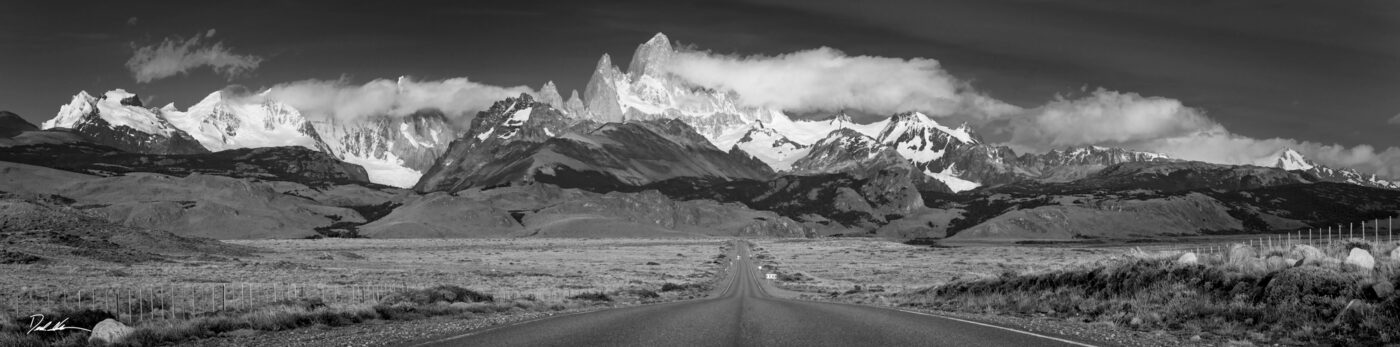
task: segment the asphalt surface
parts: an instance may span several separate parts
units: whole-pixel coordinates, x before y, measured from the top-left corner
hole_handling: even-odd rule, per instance
[[[1085,346],[1071,341],[948,318],[875,307],[782,299],[770,295],[771,286],[750,259],[746,243],[736,241],[726,279],[716,288],[723,288],[709,298],[687,301],[608,310],[556,317],[481,330],[414,345],[421,346]]]

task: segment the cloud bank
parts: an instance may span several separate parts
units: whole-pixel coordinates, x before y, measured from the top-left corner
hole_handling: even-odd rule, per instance
[[[215,34],[215,30],[212,29],[205,33],[198,34],[188,39],[167,38],[158,44],[134,48],[134,55],[126,62],[126,66],[138,83],[145,83],[164,78],[186,73],[190,70],[207,66],[230,80],[236,77],[255,70],[265,59],[259,56],[235,54],[220,42],[209,44],[205,42]]]
[[[1085,144],[1122,144],[1168,137],[1175,137],[1197,132],[1223,129],[1220,125],[1205,116],[1201,111],[1187,107],[1177,100],[1158,97],[1144,97],[1135,93],[1120,93],[1101,89],[1086,97],[1076,100],[1057,99],[1024,114],[1011,121],[1012,143],[1033,148],[1052,148]]]
[[[1004,113],[1016,107],[976,93],[967,83],[958,80],[946,72],[936,60],[920,58],[908,59],[868,56],[849,56],[835,49],[824,47],[775,56],[731,56],[699,51],[681,51],[671,58],[664,69],[692,83],[709,88],[734,91],[746,106],[773,108],[795,113],[852,110],[876,114],[890,114],[907,111],[919,111],[938,116],[960,113]]]
[[[1287,148],[1295,149],[1319,164],[1400,178],[1400,148],[1377,149],[1366,145],[1351,147],[1278,138],[1258,139],[1234,134],[1202,111],[1171,98],[1142,96],[1136,93],[1099,90],[1079,99],[1058,98],[1038,107],[1024,109],[987,96],[949,74],[936,60],[921,58],[906,59],[868,56],[849,56],[835,49],[825,47],[774,56],[733,56],[693,50],[676,52],[663,69],[698,86],[735,92],[746,106],[781,109],[790,113],[853,111],[885,115],[916,110],[937,116],[952,116],[984,125],[997,133],[1010,136],[1005,144],[1021,153],[1038,153],[1069,146],[1102,145],[1157,152],[1183,159],[1226,164],[1272,166],[1278,155]],[[1388,122],[1400,125],[1400,114]]]
[[[285,103],[297,109],[311,119],[328,119],[356,120],[379,116],[403,116],[425,109],[437,109],[459,124],[469,120],[478,112],[489,108],[494,102],[523,93],[533,94],[533,90],[525,86],[501,87],[473,82],[464,77],[435,81],[415,81],[406,77],[397,80],[377,79],[361,84],[353,84],[345,79],[335,80],[307,80],[280,84],[266,89],[252,97],[271,99]]]
[[[1012,134],[1007,145],[1020,152],[1041,152],[1075,145],[1107,145],[1163,153],[1176,158],[1226,164],[1272,166],[1280,153],[1287,148],[1293,148],[1312,160],[1331,167],[1351,168],[1388,177],[1400,177],[1400,148],[1395,147],[1379,150],[1366,144],[1350,147],[1280,138],[1260,139],[1234,134],[1200,110],[1183,105],[1179,100],[1161,97],[1147,97],[1134,93],[1122,93],[1100,89],[1080,99],[1058,99],[1041,106],[1006,116],[1007,126],[1002,130]]]

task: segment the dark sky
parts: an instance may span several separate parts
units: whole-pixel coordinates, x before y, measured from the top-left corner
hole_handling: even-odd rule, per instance
[[[956,77],[971,81],[978,90],[1022,107],[1033,107],[1061,94],[1075,97],[1084,88],[1100,88],[1174,98],[1201,109],[1236,133],[1257,138],[1279,137],[1347,145],[1400,146],[1400,125],[1387,124],[1400,110],[1400,1],[886,1],[759,0],[751,2],[689,1],[578,1],[550,2],[518,1],[457,1],[434,3],[403,1],[253,2],[0,2],[0,109],[9,109],[36,123],[49,118],[79,90],[98,92],[120,87],[141,94],[153,105],[174,102],[183,109],[213,91],[234,83],[255,89],[293,80],[347,78],[356,82],[407,75],[421,80],[461,77],[492,85],[536,87],[554,79],[566,97],[570,89],[582,89],[601,53],[609,53],[624,68],[635,46],[659,31],[680,42],[723,53],[777,54],[829,45],[852,55],[937,58]],[[240,53],[266,58],[253,73],[230,80],[207,69],[139,84],[125,66],[135,46],[151,45],[172,36],[188,37],[215,29],[214,39]]]

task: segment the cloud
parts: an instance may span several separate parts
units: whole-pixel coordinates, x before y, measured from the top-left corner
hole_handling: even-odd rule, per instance
[[[1006,144],[1019,152],[1041,152],[1075,145],[1108,145],[1167,154],[1175,158],[1225,164],[1272,166],[1281,152],[1288,148],[1295,149],[1309,159],[1330,167],[1354,169],[1387,177],[1400,177],[1400,148],[1392,147],[1380,151],[1366,144],[1351,147],[1281,138],[1260,139],[1234,134],[1200,110],[1183,105],[1179,100],[1160,97],[1145,97],[1135,93],[1122,93],[1100,89],[1080,99],[1058,99],[1041,106],[1006,116],[1004,130],[1012,135]]]
[[[1369,144],[1350,147],[1337,144],[1326,144],[1281,138],[1257,139],[1222,131],[1201,133],[1178,137],[1158,139],[1131,146],[1140,149],[1159,152],[1183,159],[1229,164],[1273,166],[1282,150],[1290,148],[1296,150],[1312,161],[1334,168],[1351,168],[1363,173],[1371,173],[1394,179],[1400,178],[1400,147],[1390,147],[1380,151]]]
[[[198,34],[186,40],[178,38],[166,38],[159,44],[134,48],[134,54],[125,64],[138,83],[145,83],[179,74],[184,74],[189,70],[207,66],[230,80],[236,77],[255,70],[265,58],[253,55],[242,55],[233,53],[231,49],[223,46],[222,42],[215,42],[211,45],[204,42],[215,34],[215,30],[211,29],[203,34]]]
[[[1389,124],[1400,125],[1400,114],[1397,114],[1395,117],[1391,118],[1388,122]]]
[[[1017,151],[1037,153],[1069,146],[1104,145],[1163,153],[1181,159],[1227,164],[1271,166],[1283,149],[1292,148],[1323,165],[1400,178],[1400,148],[1393,147],[1382,150],[1366,145],[1350,147],[1278,138],[1260,140],[1232,133],[1200,109],[1190,107],[1175,99],[1099,89],[1079,99],[1058,98],[1040,106],[1024,109],[987,96],[947,73],[936,60],[921,58],[907,59],[867,56],[849,56],[837,50],[826,47],[774,56],[734,56],[694,50],[678,52],[667,60],[663,69],[699,86],[735,92],[746,106],[774,108],[794,113],[826,112],[843,110],[885,115],[908,111],[920,111],[937,116],[951,116],[977,124],[1007,139],[1005,144]],[[1388,122],[1400,125],[1400,114]]]
[[[126,24],[129,26],[133,26],[137,24],[139,20],[139,18],[134,16],[130,17],[126,20]]]
[[[1074,145],[1091,144],[1123,144],[1163,138],[1176,137],[1198,132],[1224,129],[1219,124],[1205,116],[1203,112],[1183,105],[1180,101],[1162,97],[1144,97],[1135,93],[1122,93],[1100,89],[1081,99],[1071,100],[1059,98],[1044,105],[1027,111],[1010,120],[1011,143],[1021,148],[1040,151]]]
[[[533,90],[525,86],[501,87],[473,82],[464,77],[435,81],[415,81],[406,77],[397,80],[377,79],[361,84],[353,84],[346,80],[307,80],[280,84],[266,89],[252,97],[270,99],[285,103],[297,109],[311,119],[333,118],[347,120],[355,120],[378,116],[403,116],[425,109],[438,109],[461,126],[478,112],[489,108],[494,102],[523,93],[533,94]]]
[[[699,51],[679,51],[662,68],[688,81],[704,87],[735,92],[746,106],[774,108],[796,113],[849,110],[885,115],[908,111],[919,111],[938,116],[960,113],[1004,113],[1017,107],[978,94],[966,83],[958,80],[946,72],[936,60],[920,58],[908,59],[868,56],[849,56],[835,49],[825,47],[775,56],[731,56]]]

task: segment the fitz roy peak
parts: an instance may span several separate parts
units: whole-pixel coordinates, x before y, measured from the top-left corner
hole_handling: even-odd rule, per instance
[[[587,108],[586,118],[601,122],[613,122],[662,118],[679,119],[695,128],[707,138],[713,140],[725,132],[738,131],[752,121],[772,121],[774,115],[782,115],[778,110],[763,109],[738,105],[738,94],[701,88],[664,70],[664,66],[676,53],[669,40],[664,34],[659,33],[650,40],[640,45],[636,51],[626,73],[613,64],[609,55],[605,54],[601,57],[584,92],[583,101]]]
[[[663,118],[680,120],[691,126],[720,150],[744,152],[768,165],[774,172],[813,174],[839,172],[844,168],[869,166],[864,154],[880,152],[888,148],[935,182],[929,189],[956,192],[1028,179],[1068,179],[1081,178],[1106,166],[1126,161],[1167,159],[1155,154],[1125,155],[1081,153],[1079,159],[1065,162],[1070,168],[1049,167],[1064,155],[1059,152],[1019,157],[1008,148],[986,144],[966,125],[950,127],[921,112],[904,112],[867,125],[854,122],[844,113],[824,120],[799,120],[791,118],[781,110],[744,106],[735,92],[700,87],[665,69],[678,53],[665,35],[659,33],[637,47],[626,72],[613,64],[608,54],[601,57],[587,86],[580,111],[572,110],[573,97],[566,104],[572,114],[597,122],[623,122]],[[845,148],[834,143],[876,143],[880,148],[855,150],[852,156],[835,153]],[[824,146],[820,157],[804,160],[817,144],[836,136]],[[554,100],[552,85],[545,85],[540,94],[542,100]],[[852,139],[855,134],[870,137],[869,141]]]

